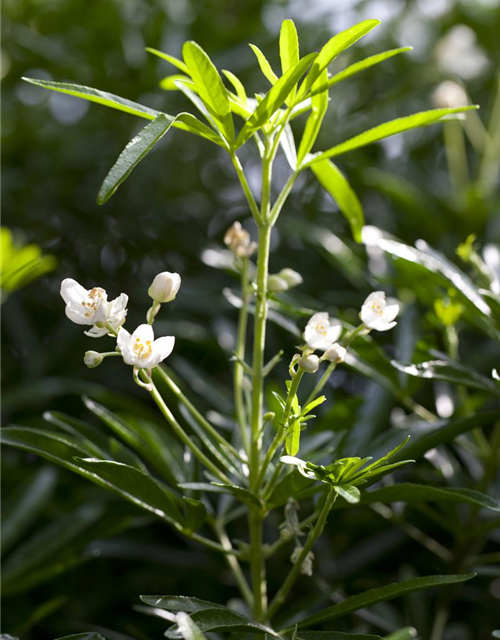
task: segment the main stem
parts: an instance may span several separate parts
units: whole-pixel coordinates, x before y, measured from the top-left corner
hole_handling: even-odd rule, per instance
[[[251,440],[250,447],[249,473],[250,491],[256,490],[258,485],[260,456],[262,443],[263,409],[263,385],[264,377],[263,372],[267,314],[267,285],[271,232],[272,228],[267,221],[269,212],[272,163],[272,157],[266,156],[263,161],[262,193],[258,240],[257,287],[254,322],[254,338],[252,367],[253,371]],[[263,553],[263,514],[260,508],[251,506],[249,512],[251,570],[254,601],[254,615],[257,620],[263,620],[267,609],[267,591],[265,569],[265,559]]]

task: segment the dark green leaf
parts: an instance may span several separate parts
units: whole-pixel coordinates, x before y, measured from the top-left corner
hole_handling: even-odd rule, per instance
[[[333,488],[338,495],[345,499],[348,503],[353,504],[357,504],[360,500],[360,491],[354,486],[346,484],[347,485],[334,485]]]
[[[300,631],[297,636],[297,640],[383,640],[383,638],[377,635],[369,634],[346,633],[334,631]]]
[[[312,170],[323,187],[332,197],[337,203],[341,212],[349,222],[354,239],[358,242],[361,242],[361,233],[364,223],[364,215],[361,203],[346,179],[335,164],[327,160],[310,165]]]
[[[107,175],[101,187],[98,195],[97,202],[101,205],[108,201],[122,183],[126,180],[133,170],[139,163],[151,150],[167,132],[172,125],[175,119],[169,116],[160,114],[128,143]]]
[[[57,473],[53,468],[44,467],[33,476],[28,483],[22,485],[8,500],[4,500],[2,508],[1,549],[1,554],[4,555],[23,535],[29,529],[46,507],[52,496],[57,480]]]
[[[164,486],[148,474],[122,463],[92,459],[85,459],[77,458],[77,462],[80,466],[99,478],[108,485],[108,487],[139,507],[148,511],[174,525],[184,525],[184,519],[176,504]]]
[[[275,637],[279,637],[269,628],[228,609],[217,607],[218,608],[198,610],[190,615],[191,619],[202,632],[219,631],[234,633],[266,633]],[[176,624],[167,630],[165,634],[166,638],[178,638],[183,637]]]
[[[478,108],[477,106],[465,106],[456,108],[444,109],[435,109],[417,113],[409,116],[400,118],[384,123],[366,131],[348,140],[312,157],[304,166],[310,166],[325,159],[335,157],[345,153],[379,141],[388,137],[413,129],[427,126],[441,121],[451,115]]]
[[[185,516],[185,529],[190,532],[195,532],[203,525],[207,517],[207,510],[204,504],[197,500],[183,496]]]
[[[183,47],[183,57],[200,96],[212,117],[219,126],[221,131],[229,143],[233,142],[235,134],[228,93],[217,70],[206,53],[197,43],[191,41],[185,43]]]
[[[94,632],[90,632],[86,633],[80,633],[62,637],[56,640],[106,640],[101,634]]]
[[[348,614],[378,603],[387,601],[412,592],[428,588],[462,582],[473,578],[476,574],[471,573],[460,575],[439,575],[414,578],[400,582],[369,590],[354,596],[348,598],[342,602],[329,607],[317,613],[307,617],[297,624],[299,628],[325,622]]]
[[[215,482],[214,481],[213,485],[223,489],[234,496],[240,501],[251,505],[260,507],[262,506],[260,500],[253,494],[248,490],[244,488],[238,486]]]
[[[27,78],[22,79],[28,82],[44,88],[63,93],[94,102],[144,118],[152,120],[159,116],[161,112],[150,108],[107,92],[77,84],[56,82]]]
[[[392,502],[403,502],[411,504],[428,501],[433,502],[453,502],[470,504],[482,507],[496,512],[500,512],[500,504],[491,497],[479,491],[466,488],[451,488],[437,487],[430,485],[422,485],[407,483],[401,483],[394,485],[385,487],[369,492],[364,492],[361,501],[362,504],[371,504],[377,502],[385,503]]]
[[[146,596],[142,595],[139,599],[150,606],[165,610],[178,612],[179,611],[190,613],[207,609],[213,609],[217,608],[230,611],[229,609],[223,605],[199,599],[199,598],[187,596]]]

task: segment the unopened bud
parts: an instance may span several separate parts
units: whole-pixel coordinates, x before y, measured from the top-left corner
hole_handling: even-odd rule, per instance
[[[289,288],[287,281],[278,275],[274,274],[269,276],[267,285],[268,289],[271,293],[278,293],[283,292],[288,290]]]
[[[264,423],[267,422],[269,422],[275,419],[275,412],[269,411],[264,414],[263,419]]]
[[[322,360],[327,360],[333,363],[338,364],[344,362],[346,354],[346,349],[338,343],[335,343],[325,351],[324,355],[322,356]]]
[[[278,274],[278,276],[287,282],[289,288],[292,288],[298,286],[303,283],[303,279],[300,273],[290,268],[283,268]]]
[[[85,365],[89,368],[94,368],[98,366],[102,363],[103,359],[103,355],[93,350],[90,350],[84,353],[84,361]]]
[[[311,551],[309,551],[302,562],[300,569],[300,573],[307,576],[311,577],[313,573],[313,569],[314,553]],[[303,549],[301,546],[297,546],[294,550],[290,559],[293,564],[296,564],[300,556]]]
[[[314,373],[318,370],[319,366],[319,358],[314,353],[309,355],[305,355],[300,358],[299,363],[299,367],[303,369],[306,373]]]
[[[148,290],[148,294],[155,302],[162,303],[167,303],[174,300],[178,292],[181,285],[181,279],[178,273],[162,272],[156,276]]]
[[[240,258],[249,257],[254,253],[257,248],[257,243],[251,241],[250,234],[243,228],[239,222],[235,222],[227,231],[224,237],[224,242],[235,256]]]

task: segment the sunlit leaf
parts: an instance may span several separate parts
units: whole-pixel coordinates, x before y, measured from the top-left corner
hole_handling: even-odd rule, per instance
[[[267,78],[269,82],[273,85],[278,81],[278,76],[274,72],[270,64],[265,56],[261,50],[256,46],[250,43],[250,47],[256,56],[263,75]]]
[[[280,33],[279,46],[282,71],[284,75],[287,71],[298,63],[300,58],[299,51],[299,44],[297,31],[294,22],[289,19],[282,21],[282,24]],[[288,97],[288,101],[293,101],[296,92],[296,88],[293,88]]]

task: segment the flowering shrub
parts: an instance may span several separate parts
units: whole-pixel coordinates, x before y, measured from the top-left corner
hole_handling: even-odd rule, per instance
[[[149,394],[179,443],[198,462],[194,478],[181,467],[172,469],[148,447],[135,441],[135,454],[128,449],[103,450],[72,425],[72,438],[15,426],[4,430],[3,441],[45,457],[114,492],[164,521],[178,533],[224,556],[242,600],[236,608],[187,596],[140,596],[152,614],[172,623],[165,636],[199,640],[204,632],[255,633],[275,637],[314,640],[325,637],[321,631],[305,631],[380,602],[429,587],[464,582],[474,576],[459,564],[456,573],[416,577],[370,590],[313,612],[293,601],[292,590],[300,575],[313,576],[316,560],[312,551],[332,510],[360,504],[434,500],[464,502],[498,511],[498,504],[479,491],[393,482],[369,491],[373,483],[465,432],[479,429],[481,420],[465,419],[429,433],[418,431],[402,457],[410,429],[396,432],[397,446],[388,445],[378,459],[356,456],[344,444],[314,440],[314,410],[327,401],[322,392],[338,366],[354,366],[364,348],[379,354],[370,333],[391,331],[405,307],[377,290],[369,295],[359,309],[360,325],[352,326],[319,308],[305,325],[295,353],[286,353],[290,377],[273,393],[275,410],[267,406],[266,379],[282,356],[278,354],[265,362],[266,330],[271,303],[280,303],[282,295],[303,283],[301,275],[290,267],[270,274],[271,234],[299,175],[309,169],[335,201],[351,227],[354,239],[407,260],[422,261],[414,252],[379,233],[366,235],[362,206],[348,181],[331,159],[401,132],[450,119],[474,108],[468,105],[438,108],[385,122],[327,150],[312,152],[329,105],[328,90],[350,76],[407,51],[408,47],[377,54],[330,77],[327,66],[341,53],[377,26],[378,20],[367,20],[331,38],[319,52],[300,56],[298,38],[293,21],[283,21],[279,43],[283,74],[277,76],[261,51],[253,47],[260,68],[271,88],[253,99],[233,73],[225,71],[227,86],[203,49],[192,41],[183,46],[183,61],[156,50],[149,50],[181,71],[164,82],[187,97],[199,111],[198,116],[185,112],[172,116],[94,88],[31,79],[32,84],[99,103],[152,121],[128,144],[104,180],[97,200],[104,205],[152,148],[172,127],[199,136],[228,153],[258,231],[257,243],[238,221],[229,228],[223,239],[240,278],[238,339],[233,359],[234,401],[234,429],[227,435],[200,412],[162,364],[175,348],[175,336],[155,336],[153,325],[163,306],[182,294],[181,279],[177,273],[164,272],[157,275],[148,290],[152,303],[142,324],[130,331],[126,328],[128,297],[124,292],[110,302],[106,290],[98,285],[89,290],[70,278],[60,284],[68,318],[76,324],[89,326],[87,337],[116,340],[114,351],[86,351],[83,362],[92,369],[109,357],[121,357],[132,369],[134,381]],[[260,200],[254,195],[237,152],[253,142],[262,165]],[[290,561],[277,592],[269,593],[266,577],[269,560],[279,548],[292,543]],[[290,175],[273,201],[272,166],[280,149],[290,164]],[[453,369],[453,363],[390,364],[381,357],[384,365],[416,377],[441,366]],[[244,518],[248,525],[248,540],[238,541],[227,534],[228,523]],[[89,401],[92,410],[117,432],[122,428],[115,415]],[[399,389],[398,400],[421,417],[435,418]],[[426,263],[444,278],[452,278],[440,259],[430,254]],[[271,532],[270,515],[284,508],[285,521]],[[177,398],[186,418],[179,421],[165,391]],[[291,124],[303,114],[307,116],[300,139]],[[487,390],[496,397],[500,394],[495,380],[488,380]],[[310,514],[300,522],[298,504],[307,504]],[[364,636],[328,631],[330,639]],[[413,632],[402,629],[395,638],[409,638]],[[253,314],[251,359],[248,325]],[[289,606],[286,618],[280,617],[285,604]],[[449,314],[449,305],[443,304],[442,315]],[[233,117],[242,121],[238,131]],[[304,394],[304,381],[312,390]]]

